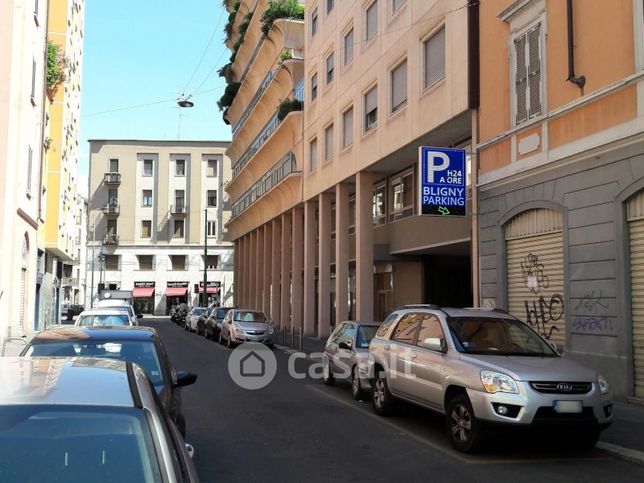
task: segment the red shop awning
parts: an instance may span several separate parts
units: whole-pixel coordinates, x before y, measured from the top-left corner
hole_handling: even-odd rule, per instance
[[[170,287],[165,289],[165,296],[170,297],[185,296],[187,291],[187,287]]]
[[[207,289],[207,293],[211,294],[209,293],[215,294],[219,292],[219,287],[208,287]],[[199,287],[199,293],[203,293],[203,287]]]
[[[151,297],[154,293],[156,288],[152,287],[135,287],[133,290],[133,297],[136,298],[144,298]]]

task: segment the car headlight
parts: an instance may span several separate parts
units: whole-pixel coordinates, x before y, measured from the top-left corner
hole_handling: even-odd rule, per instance
[[[483,370],[480,374],[482,383],[486,391],[493,394],[499,392],[518,394],[518,387],[514,379],[504,374],[490,371]]]
[[[243,331],[239,325],[235,324],[233,324],[233,330],[236,332],[242,333]]]
[[[274,326],[271,325],[268,327],[267,334],[271,335],[274,334]]]
[[[597,378],[597,382],[600,390],[600,394],[604,395],[608,394],[610,390],[610,386],[608,382],[604,376],[600,374],[598,374]]]

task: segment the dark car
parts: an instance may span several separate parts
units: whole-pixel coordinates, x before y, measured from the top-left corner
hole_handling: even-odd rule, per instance
[[[80,358],[13,357],[0,359],[0,373],[3,377],[0,393],[0,482],[58,482],[77,483],[90,481],[96,483],[121,482],[199,482],[190,454],[195,450],[184,442],[175,425],[169,418],[144,371],[136,365],[115,360]]]
[[[214,340],[218,340],[220,329],[221,331],[221,325],[228,311],[232,309],[232,307],[218,307],[212,312],[206,321],[205,332],[205,337]]]
[[[207,320],[215,311],[215,307],[208,307],[201,315],[197,320],[197,324],[196,333],[199,335],[206,335],[206,324]]]
[[[185,421],[181,406],[181,387],[193,384],[198,376],[184,371],[176,373],[169,360],[168,356],[158,335],[154,329],[145,327],[77,327],[60,327],[40,332],[32,338],[20,355],[25,356],[50,357],[95,357],[117,359],[138,364],[145,370],[169,415],[176,423],[182,435],[185,435]]]

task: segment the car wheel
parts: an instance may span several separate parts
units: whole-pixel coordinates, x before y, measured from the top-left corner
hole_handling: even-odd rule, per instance
[[[233,348],[233,343],[229,333],[228,339],[227,337],[226,342],[226,346],[231,349]]]
[[[218,336],[218,340],[219,344],[223,345],[223,335],[221,331]]]
[[[388,387],[386,376],[384,371],[379,371],[374,382],[372,390],[372,401],[373,407],[376,413],[382,416],[388,416],[393,414],[395,404],[395,400]]]
[[[323,380],[324,384],[330,386],[334,385],[335,381],[335,378],[330,368],[329,362],[327,356],[323,356]]]
[[[365,393],[361,386],[359,375],[359,369],[357,365],[353,367],[351,380],[352,390],[352,394],[355,400],[359,401],[364,399]]]
[[[477,451],[480,447],[484,439],[484,435],[480,423],[476,418],[471,404],[466,394],[459,394],[450,400],[447,407],[446,416],[446,428],[450,442],[455,449],[467,453],[471,453]]]
[[[598,441],[600,436],[600,432],[599,428],[588,429],[582,430],[572,436],[572,445],[580,449],[584,450],[588,450],[594,448]]]

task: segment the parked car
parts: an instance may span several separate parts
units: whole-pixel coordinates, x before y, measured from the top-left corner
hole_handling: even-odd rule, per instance
[[[183,371],[175,372],[159,336],[154,329],[146,327],[59,327],[40,332],[34,336],[21,353],[22,356],[59,356],[70,357],[74,356],[107,358],[136,363],[144,368],[169,415],[176,423],[181,433],[185,435],[185,419],[182,412],[181,395],[181,387],[195,383],[197,376]]]
[[[125,311],[119,308],[96,308],[81,312],[75,322],[74,326],[133,326],[138,325],[137,319],[132,319],[130,315]]]
[[[360,401],[371,388],[368,373],[368,367],[369,345],[380,325],[379,323],[364,323],[352,321],[347,321],[339,324],[327,340],[323,357],[323,380],[328,385],[333,385],[336,378],[349,379],[351,382],[353,398]]]
[[[221,331],[221,325],[225,317],[227,312],[232,309],[229,307],[217,307],[210,315],[206,321],[205,333],[205,337],[214,340],[218,340],[220,329]]]
[[[193,307],[187,315],[185,321],[184,326],[185,330],[193,332],[198,332],[198,322],[201,317],[207,312],[207,308],[203,307]]]
[[[138,318],[142,318],[142,314],[138,313],[135,313],[134,307],[126,300],[112,299],[105,299],[97,302],[97,308],[113,308],[126,311],[132,320],[136,321],[136,325],[138,325]]]
[[[208,307],[201,315],[197,320],[196,324],[196,328],[195,332],[199,335],[206,336],[206,322],[208,318],[212,315],[215,310],[215,307]]]
[[[469,309],[451,309],[429,305],[401,307],[388,317],[372,339],[369,350],[370,373],[373,387],[372,398],[374,410],[381,415],[391,415],[397,397],[446,415],[447,435],[452,445],[460,451],[471,452],[483,446],[487,427],[522,427],[555,429],[574,437],[573,443],[580,447],[593,447],[597,441],[601,430],[609,426],[612,420],[612,396],[609,384],[602,375],[558,354],[551,345],[527,324],[501,310]]]
[[[0,460],[0,481],[26,482],[31,481],[99,482],[130,481],[153,483],[160,481],[177,481],[198,482],[199,478],[191,460],[192,447],[185,443],[175,424],[168,417],[143,370],[134,364],[117,361],[76,358],[0,358],[0,373],[4,375],[0,388]]]
[[[61,315],[65,320],[69,321],[73,320],[73,317],[78,315],[84,310],[84,306],[79,304],[63,304],[62,308]]]
[[[273,347],[274,328],[272,322],[262,311],[243,309],[233,309],[228,311],[221,325],[219,336],[219,342],[223,344],[225,340],[225,344],[230,348],[239,343],[248,342],[256,342],[263,343],[270,347]]]

